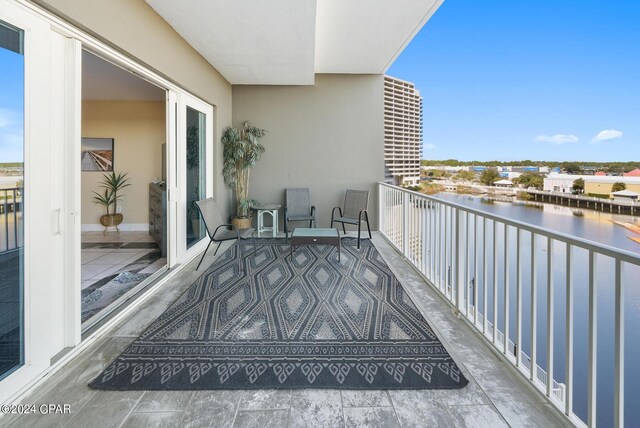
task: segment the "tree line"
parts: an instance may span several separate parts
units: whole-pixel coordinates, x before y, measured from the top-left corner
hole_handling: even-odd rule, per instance
[[[612,162],[594,162],[572,161],[538,161],[534,160],[504,161],[499,161],[495,160],[489,161],[463,161],[455,159],[449,159],[445,160],[422,160],[420,165],[429,166],[448,166],[452,167],[471,166],[477,166],[479,165],[491,167],[514,166],[547,166],[551,168],[558,167],[570,173],[580,173],[585,167],[594,168],[610,173],[622,173],[631,171],[640,167],[640,161]]]

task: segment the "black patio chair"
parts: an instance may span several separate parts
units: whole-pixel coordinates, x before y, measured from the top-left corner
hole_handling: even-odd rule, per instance
[[[212,242],[218,242],[214,255],[216,254],[222,242],[232,240],[237,240],[240,270],[242,270],[242,247],[240,243],[241,239],[245,240],[253,237],[254,228],[240,229],[235,229],[232,224],[224,224],[217,203],[213,197],[195,202],[196,206],[205,225],[206,230],[210,240],[204,253],[196,269],[198,270]],[[256,251],[256,244],[254,241],[254,255]],[[213,226],[215,228],[212,233]]]
[[[370,239],[372,238],[367,210],[368,204],[369,191],[363,190],[354,190],[348,189],[345,194],[344,207],[344,212],[341,207],[336,207],[332,208],[331,225],[333,229],[333,222],[342,223],[343,232],[346,233],[345,224],[358,225],[358,235],[357,248],[360,249],[361,224],[364,220],[366,223]],[[339,216],[335,216],[336,209],[338,210]]]
[[[292,222],[309,221],[309,228],[316,227],[315,210],[315,206],[311,205],[309,189],[307,188],[286,188],[285,193],[284,222],[286,239],[288,239],[288,223]]]

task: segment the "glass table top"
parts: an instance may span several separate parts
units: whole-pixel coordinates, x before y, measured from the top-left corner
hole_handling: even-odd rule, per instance
[[[335,237],[339,236],[338,230],[335,228],[295,228],[292,234],[293,237]]]

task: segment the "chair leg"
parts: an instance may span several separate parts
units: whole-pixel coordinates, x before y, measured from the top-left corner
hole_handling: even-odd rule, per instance
[[[369,235],[369,239],[373,239],[372,238],[370,227],[368,216],[368,215],[365,211],[365,218]]]
[[[346,234],[346,231],[345,224],[343,221],[342,226],[344,234]]]
[[[209,248],[209,247],[213,241],[210,240],[209,244],[208,244],[206,249],[201,259],[196,268],[196,272],[198,270]],[[218,246],[218,248],[220,244],[219,242]],[[217,253],[217,248],[216,251]],[[215,253],[214,254],[215,256]]]
[[[288,221],[286,217],[284,220],[284,227],[285,235],[285,239],[288,240]]]
[[[358,223],[358,232],[357,245],[357,249],[360,249],[361,230],[361,223]]]
[[[222,242],[221,240],[219,243],[218,241],[218,247],[217,245],[216,249],[214,253],[214,257],[216,255],[221,245],[221,241]],[[210,241],[210,243],[212,242],[214,241]]]

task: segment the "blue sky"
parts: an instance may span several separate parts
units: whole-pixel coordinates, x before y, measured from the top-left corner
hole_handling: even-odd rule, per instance
[[[0,50],[0,163],[9,162],[23,162],[23,117],[24,95],[24,65],[23,56],[2,48]]]
[[[602,1],[586,0],[523,1],[519,0],[446,0],[386,73],[415,83],[423,98],[424,120],[424,159],[500,160],[521,160],[640,161],[640,2],[629,0]]]

